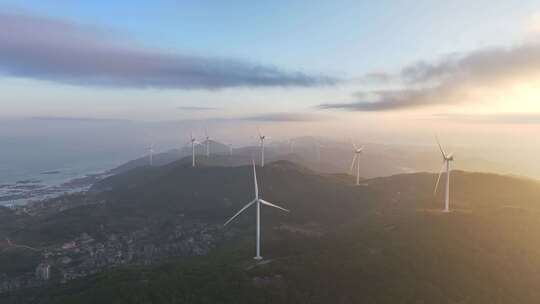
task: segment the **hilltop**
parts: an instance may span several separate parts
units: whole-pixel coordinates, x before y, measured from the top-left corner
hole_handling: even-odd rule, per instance
[[[107,299],[122,303],[166,303],[165,297],[174,303],[189,302],[251,303],[268,302],[291,303],[327,303],[333,299],[343,302],[367,301],[396,303],[406,299],[435,303],[455,302],[492,303],[497,299],[506,302],[516,299],[521,303],[532,303],[539,297],[532,287],[539,278],[540,268],[535,232],[540,230],[539,209],[540,187],[537,181],[501,175],[452,171],[452,213],[442,214],[442,195],[432,196],[436,175],[428,173],[403,174],[363,180],[361,186],[355,186],[353,176],[322,174],[289,161],[277,161],[257,169],[263,197],[292,210],[289,214],[263,207],[263,255],[269,259],[266,265],[252,264],[254,225],[253,210],[246,212],[231,227],[223,228],[223,222],[253,197],[252,167],[234,164],[246,160],[215,157],[200,161],[198,168],[192,168],[189,157],[161,166],[137,168],[103,179],[88,196],[70,198],[85,201],[89,204],[34,216],[8,213],[8,217],[0,226],[1,231],[17,242],[50,249],[57,256],[50,261],[57,273],[99,269],[98,274],[87,273],[81,278],[61,287],[3,296],[2,300],[20,303],[39,295],[44,303],[90,303]],[[76,244],[85,244],[77,254],[56,248],[72,241]],[[35,265],[40,262],[39,256],[31,254],[20,265]],[[9,261],[21,261],[23,255],[9,249]],[[88,250],[103,252],[91,258],[84,256]],[[22,266],[9,273],[30,271]],[[209,285],[196,283],[206,277]],[[104,270],[112,266],[121,266],[114,270]]]

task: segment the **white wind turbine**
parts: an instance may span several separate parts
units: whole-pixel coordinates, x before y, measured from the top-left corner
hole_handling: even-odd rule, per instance
[[[445,205],[444,212],[449,212],[449,207],[450,199],[449,195],[450,185],[450,162],[454,160],[453,154],[455,154],[453,152],[448,154],[445,152],[437,137],[437,143],[441,152],[443,159],[443,164],[440,170],[434,190],[434,195],[436,194],[440,180],[443,170],[446,170],[446,175],[445,198]]]
[[[243,207],[232,217],[223,225],[225,226],[231,222],[243,212],[251,206],[251,205],[256,204],[256,256],[253,258],[256,260],[262,260],[262,256],[260,254],[260,208],[261,204],[279,209],[286,212],[290,211],[277,205],[276,205],[264,200],[259,197],[259,192],[256,171],[255,165],[255,161],[253,159],[253,168],[254,184],[255,196],[254,200],[250,202]]]
[[[205,140],[206,156],[209,157],[210,155],[210,136],[209,138],[207,130],[205,127]]]
[[[153,143],[149,146],[148,150],[149,148],[149,155],[148,153],[149,161],[149,165],[152,166],[153,166],[153,158],[154,150],[153,145],[154,147]]]
[[[196,140],[195,136],[194,138],[191,132],[190,135],[190,140],[188,144],[192,145],[191,146],[192,152],[192,167],[194,167],[196,166],[195,157],[195,145],[200,145],[200,143]]]
[[[360,162],[359,157],[360,159],[360,154],[362,154],[364,149],[364,145],[358,148],[353,142],[353,148],[354,148],[353,152],[354,154],[350,168],[350,174],[353,174],[353,170],[356,163],[356,185],[360,185]]]
[[[261,167],[264,167],[264,153],[265,147],[264,143],[265,139],[269,139],[271,138],[266,136],[262,134],[258,128],[258,134],[260,142],[261,160]]]

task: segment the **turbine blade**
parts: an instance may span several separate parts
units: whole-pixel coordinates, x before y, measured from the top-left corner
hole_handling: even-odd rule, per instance
[[[259,199],[260,202],[265,205],[279,209],[286,212],[290,212],[289,210],[279,206],[271,203],[262,199]]]
[[[444,161],[443,164],[439,172],[436,184],[434,189],[434,193],[433,194],[435,195],[437,193],[438,187],[442,173],[444,169],[445,163]]]
[[[358,155],[355,153],[354,157],[353,157],[349,172],[350,172],[351,175],[354,167],[355,162],[357,159]]]
[[[247,204],[242,208],[232,217],[223,225],[225,226],[235,219],[237,217],[244,211],[256,202],[256,200],[253,200]]]
[[[439,148],[443,156],[443,158],[447,158],[446,154],[439,141],[438,137],[436,137],[436,140]]]

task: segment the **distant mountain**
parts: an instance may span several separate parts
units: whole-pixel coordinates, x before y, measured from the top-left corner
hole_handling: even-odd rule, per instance
[[[152,159],[153,166],[162,166],[168,164],[185,157],[192,155],[192,151],[191,146],[186,146],[181,149],[174,149],[163,152],[153,154],[153,161]],[[144,156],[130,161],[108,171],[112,174],[120,173],[139,167],[150,166],[149,154]],[[229,146],[213,140],[208,140],[211,155],[229,155],[230,151]],[[206,141],[204,141],[196,146],[195,151],[198,157],[202,157],[206,155]]]
[[[289,160],[318,172],[336,174],[349,172],[353,155],[352,143],[335,141],[322,138],[305,136],[291,139],[291,141],[269,141],[265,149],[266,162],[282,160]],[[365,149],[360,158],[360,173],[363,178],[372,178],[406,173],[423,172],[437,172],[441,164],[440,154],[436,146],[414,147],[365,143]],[[458,160],[453,165],[458,169],[468,171],[509,173],[513,171],[511,166],[473,157],[469,158],[463,155],[458,155]],[[173,150],[154,154],[153,162],[155,166],[162,166],[191,155],[191,148],[187,146],[179,150]],[[255,146],[233,147],[232,155],[243,157],[245,162],[232,161],[235,165],[248,164],[253,159],[260,164],[260,146]],[[149,160],[146,156],[128,162],[110,171],[114,174],[122,172],[138,167],[149,165]],[[230,154],[230,147],[217,141],[210,140],[210,151],[213,156],[217,155],[226,156]],[[197,158],[206,157],[206,143],[204,142],[196,147]]]
[[[364,152],[360,158],[360,165],[361,177],[370,178],[406,173],[423,172],[437,172],[441,165],[441,157],[436,145],[428,146],[391,145],[366,142],[355,142],[359,146],[364,146]],[[280,155],[295,154],[304,160],[304,164],[317,171],[324,173],[344,173],[349,172],[353,154],[352,143],[347,141],[338,141],[314,137],[304,136],[281,142],[273,142],[268,145]],[[512,164],[499,163],[476,157],[458,153],[456,162],[452,164],[457,169],[476,172],[493,172],[507,174],[514,172]],[[320,146],[321,161],[318,158],[318,146]],[[291,152],[291,141],[293,143]]]

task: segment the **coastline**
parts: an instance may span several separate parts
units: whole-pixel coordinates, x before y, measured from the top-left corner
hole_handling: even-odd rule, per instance
[[[86,191],[95,183],[111,175],[111,169],[82,174],[78,176],[61,179],[48,183],[46,181],[35,178],[30,178],[17,181],[13,183],[8,183],[0,184],[0,206],[9,207],[24,206],[32,202],[40,201],[57,197],[65,194]],[[52,175],[48,173],[39,173],[42,175]],[[61,172],[57,170],[55,174],[60,174]]]

